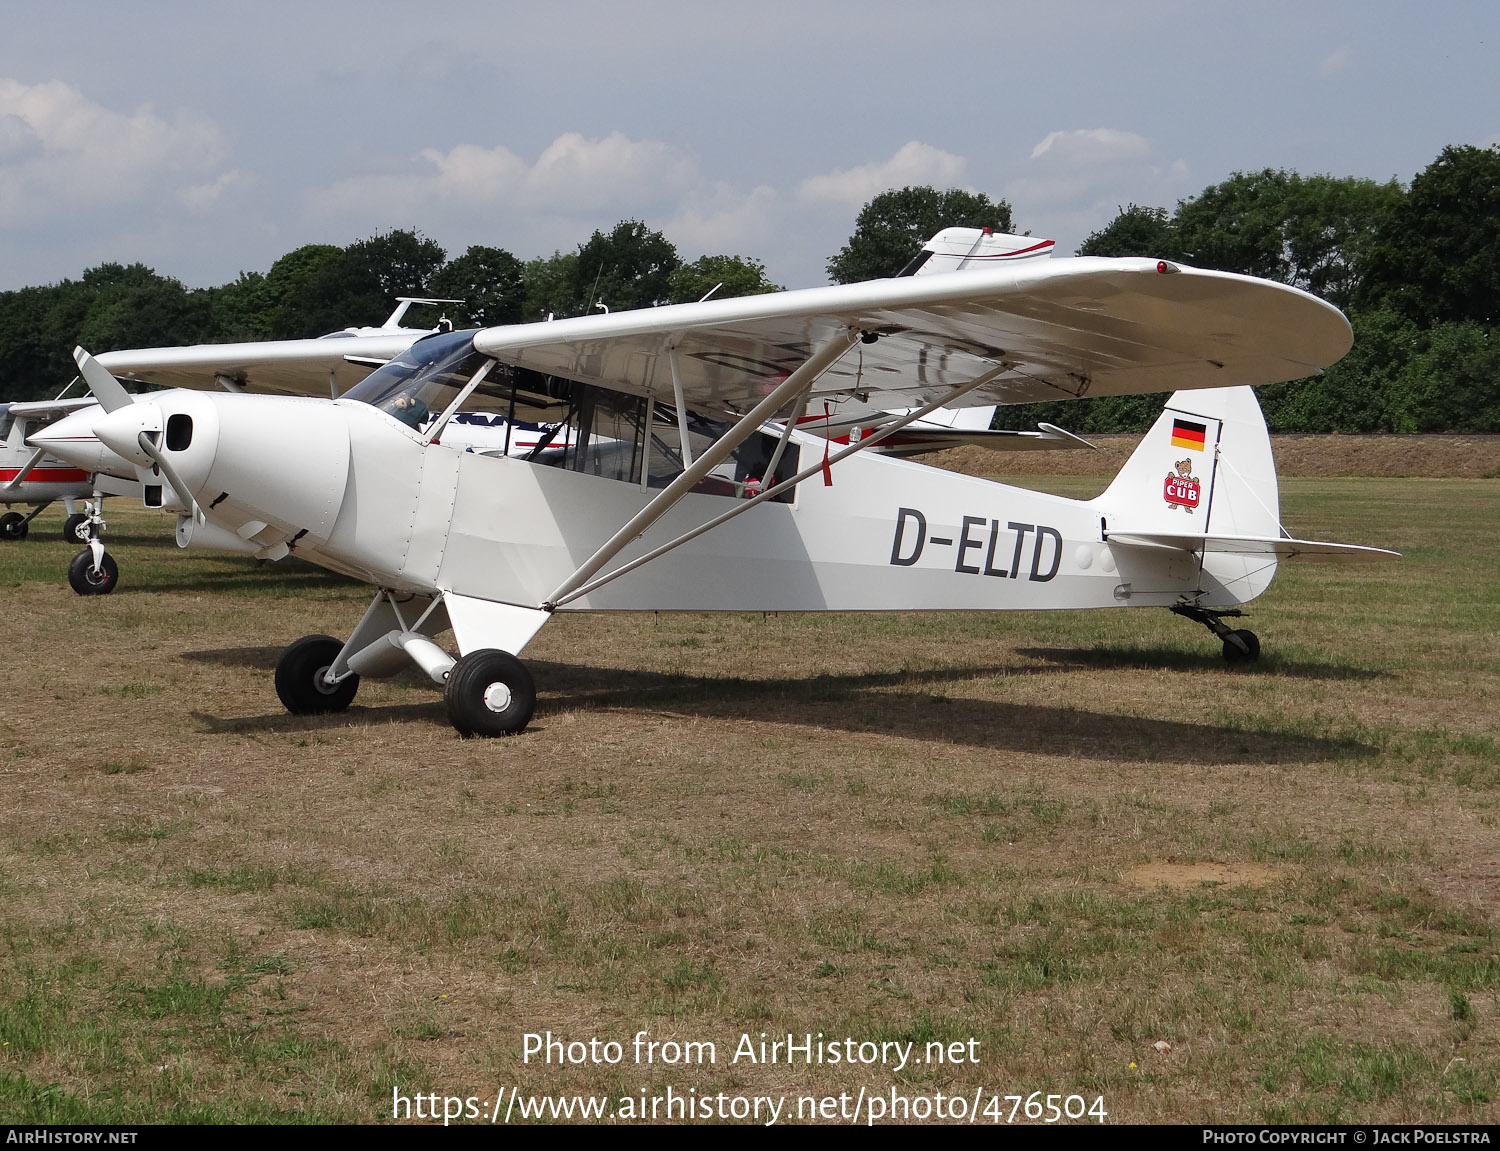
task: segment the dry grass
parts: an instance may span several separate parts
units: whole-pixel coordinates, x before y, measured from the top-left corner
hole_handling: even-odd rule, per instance
[[[306,632],[347,633],[367,601],[366,589],[310,571],[176,553],[151,517],[119,515],[122,589],[99,601],[77,600],[59,579],[69,548],[37,539],[0,548],[9,629],[0,764],[7,802],[0,823],[0,1103],[11,1120],[387,1120],[393,1088],[489,1098],[504,1084],[524,1091],[830,1093],[868,1088],[1103,1095],[1112,1120],[1494,1122],[1500,1009],[1500,663],[1493,640],[1500,615],[1500,485],[1492,481],[1287,481],[1288,520],[1307,535],[1403,546],[1398,566],[1286,568],[1252,618],[1268,656],[1250,673],[1229,673],[1209,636],[1164,612],[860,616],[603,616],[558,618],[526,652],[543,694],[530,731],[510,741],[457,740],[433,691],[416,678],[363,685],[353,710],[337,718],[296,719],[278,707],[270,676],[280,645]],[[978,1066],[879,1068],[726,1065],[741,1032],[981,1041]],[[523,1066],[522,1033],[627,1041],[643,1028],[653,1037],[716,1041],[714,1068]]]

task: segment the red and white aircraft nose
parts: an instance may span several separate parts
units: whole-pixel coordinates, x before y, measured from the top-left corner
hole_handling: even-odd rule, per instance
[[[132,464],[107,447],[95,434],[94,424],[106,414],[100,407],[88,407],[72,413],[32,433],[26,441],[29,446],[44,448],[48,454],[91,474],[104,473],[132,480],[136,477]]]

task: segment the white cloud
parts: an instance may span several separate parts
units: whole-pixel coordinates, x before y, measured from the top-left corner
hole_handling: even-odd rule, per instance
[[[1319,66],[1319,73],[1325,77],[1349,70],[1353,67],[1353,56],[1349,46],[1341,46],[1322,60]]]
[[[901,147],[889,160],[810,177],[801,181],[797,189],[798,199],[806,203],[819,202],[858,207],[882,191],[913,185],[953,186],[963,178],[967,164],[964,158],[916,141],[911,141]]]
[[[166,120],[144,104],[127,115],[89,100],[81,91],[59,80],[30,85],[0,78],[0,223],[12,224],[42,218],[88,205],[153,199],[186,178],[212,172],[226,151],[217,126],[202,117],[181,112]]]
[[[1053,130],[1032,149],[1029,159],[1017,168],[1015,178],[1006,185],[1006,196],[1012,203],[1017,223],[1038,235],[1083,237],[1103,226],[1127,203],[1167,207],[1191,191],[1192,172],[1182,159],[1165,160],[1155,155],[1153,141],[1136,133],[1118,129]]]
[[[314,213],[370,215],[389,220],[409,218],[437,205],[559,214],[628,212],[658,207],[691,187],[696,178],[696,164],[680,150],[656,140],[633,141],[617,131],[596,140],[571,131],[556,138],[531,165],[506,147],[460,144],[449,150],[424,149],[413,158],[411,171],[391,174],[372,174],[347,178],[309,194]]]
[[[1135,133],[1105,128],[1051,132],[1033,148],[1030,158],[1034,160],[1045,158],[1051,161],[1068,165],[1112,164],[1145,158],[1151,151],[1149,140]]]
[[[192,210],[202,210],[217,202],[226,188],[238,180],[240,172],[236,169],[221,174],[211,182],[193,185],[183,189],[178,195],[179,201]]]
[[[686,250],[714,254],[733,254],[752,255],[751,248],[763,244],[776,230],[781,199],[775,189],[765,185],[758,186],[746,193],[721,182],[708,190],[691,192],[678,206],[677,214],[669,220],[663,230],[673,241]]]

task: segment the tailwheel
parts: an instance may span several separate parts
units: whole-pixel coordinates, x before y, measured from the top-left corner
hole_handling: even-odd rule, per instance
[[[83,513],[74,513],[67,517],[62,529],[62,539],[68,543],[87,542],[89,538],[88,525],[90,517]]]
[[[0,517],[0,538],[6,540],[17,541],[25,539],[29,530],[29,524],[28,517],[16,512],[9,512]]]
[[[310,635],[296,641],[285,649],[276,666],[274,679],[277,695],[290,713],[298,715],[325,714],[345,710],[352,702],[359,686],[359,677],[352,674],[330,685],[324,677],[339,655],[344,645],[332,637],[324,635]]]
[[[68,582],[77,594],[85,596],[110,594],[118,582],[118,567],[115,560],[107,553],[102,555],[96,567],[91,549],[86,549],[77,554],[70,562],[68,569]]]
[[[1252,662],[1260,658],[1260,643],[1255,633],[1245,629],[1238,629],[1230,633],[1224,640],[1223,653],[1226,662],[1231,665]]]
[[[1238,609],[1215,609],[1202,607],[1192,603],[1180,602],[1169,607],[1173,613],[1203,625],[1222,641],[1224,660],[1231,665],[1249,664],[1260,658],[1260,642],[1255,633],[1245,629],[1232,630],[1224,623],[1223,619],[1240,617],[1244,614]]]
[[[458,660],[450,671],[445,687],[445,701],[450,722],[463,737],[490,737],[514,734],[524,729],[534,713],[536,695],[533,680],[528,670],[514,655],[497,649],[485,649],[469,653]]]

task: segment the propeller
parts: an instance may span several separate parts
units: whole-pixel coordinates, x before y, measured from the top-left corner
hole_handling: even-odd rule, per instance
[[[76,346],[73,355],[86,384],[105,411],[110,413],[133,404],[134,400],[119,381],[81,346]]]
[[[148,418],[146,411],[130,411],[136,401],[119,381],[82,347],[75,347],[74,358],[88,387],[108,415],[95,424],[95,435],[109,447],[127,457],[135,454],[126,445],[133,446],[157,467],[172,489],[183,507],[189,509],[196,523],[206,523],[206,517],[191,491],[155,442],[160,431],[140,427]],[[154,410],[156,405],[141,405]]]

